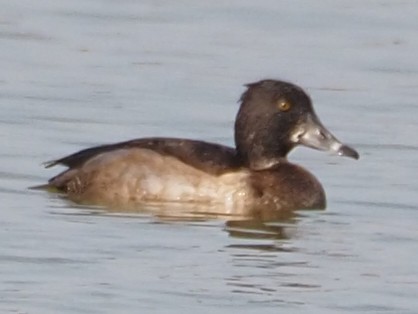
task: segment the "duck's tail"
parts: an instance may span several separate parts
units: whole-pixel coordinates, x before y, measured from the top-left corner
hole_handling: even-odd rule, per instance
[[[31,186],[27,188],[30,190],[42,190],[50,192],[52,192],[56,193],[61,191],[56,187],[48,183],[46,184],[39,185],[35,186]]]

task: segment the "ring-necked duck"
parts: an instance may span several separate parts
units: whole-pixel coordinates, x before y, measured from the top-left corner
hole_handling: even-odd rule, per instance
[[[169,138],[144,138],[86,149],[60,159],[47,163],[46,168],[60,164],[70,168],[50,179],[44,187],[57,190],[66,194],[69,199],[76,202],[116,207],[131,204],[145,204],[149,202],[191,202],[205,204],[218,204],[222,214],[244,214],[265,209],[283,210],[324,208],[326,204],[325,193],[319,181],[305,169],[287,161],[287,155],[296,145],[303,145],[317,149],[335,152],[339,155],[358,159],[359,155],[355,150],[337,140],[320,122],[314,111],[309,96],[299,87],[287,82],[272,80],[264,80],[248,85],[240,100],[241,104],[235,123],[235,138],[236,148],[196,140]]]

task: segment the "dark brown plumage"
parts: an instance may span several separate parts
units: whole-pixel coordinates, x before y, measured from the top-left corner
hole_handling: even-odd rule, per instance
[[[195,202],[221,204],[217,210],[223,213],[248,213],[268,208],[277,210],[311,208],[324,208],[326,203],[324,190],[318,180],[306,170],[287,161],[287,154],[298,144],[332,152],[358,159],[358,154],[354,149],[342,144],[322,125],[314,112],[310,98],[301,88],[290,83],[272,80],[264,80],[250,85],[241,98],[241,104],[235,123],[235,136],[236,148],[196,140],[167,138],[143,138],[120,143],[99,146],[83,150],[63,158],[46,163],[46,168],[60,164],[69,168],[50,180],[46,186],[55,188],[65,193],[74,201],[116,206],[120,203],[132,201],[139,204],[151,201],[168,202]]]

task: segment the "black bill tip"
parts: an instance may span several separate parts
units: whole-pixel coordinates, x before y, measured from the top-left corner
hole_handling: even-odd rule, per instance
[[[341,156],[344,156],[352,158],[358,160],[360,156],[358,152],[354,149],[349,146],[345,145],[342,145],[338,150],[337,154]]]

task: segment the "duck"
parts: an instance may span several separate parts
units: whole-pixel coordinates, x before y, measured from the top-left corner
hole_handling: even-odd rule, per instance
[[[313,108],[311,98],[301,87],[289,82],[271,79],[265,79],[247,85],[239,101],[240,105],[235,121],[234,130],[235,147],[200,140],[165,137],[149,137],[98,146],[81,150],[68,156],[45,163],[46,169],[60,164],[67,168],[40,187],[52,191],[58,192],[74,203],[111,207],[140,206],[148,204],[194,204],[207,210],[209,203],[220,214],[249,214],[266,210],[279,211],[291,211],[303,209],[324,209],[326,205],[326,195],[323,187],[316,177],[301,166],[288,161],[288,153],[300,145],[359,160],[359,154],[355,149],[339,141],[320,121]]]

